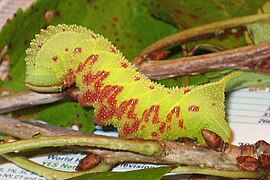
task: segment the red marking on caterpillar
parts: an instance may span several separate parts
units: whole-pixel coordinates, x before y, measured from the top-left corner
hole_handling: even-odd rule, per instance
[[[115,48],[113,47],[111,47],[110,50],[112,53],[116,53],[117,52]]]
[[[95,34],[91,34],[91,37],[94,39],[98,38],[97,37]]]
[[[117,109],[116,113],[116,117],[119,119],[120,119],[125,115],[123,114],[127,114],[126,117],[132,119],[137,120],[138,118],[136,112],[135,114],[135,109],[138,102],[138,99],[135,99],[131,98],[131,99],[127,101],[123,101],[119,106]]]
[[[188,89],[184,89],[184,94],[185,94],[191,91],[191,89],[187,88]]]
[[[77,47],[74,49],[74,53],[81,53],[82,52],[82,48]]]
[[[156,87],[153,86],[149,86],[150,89],[154,89]]]
[[[135,75],[134,81],[137,81],[141,79],[140,77],[136,76]]]
[[[180,113],[180,108],[181,107],[177,106],[173,108],[167,116],[166,118],[166,122],[171,122],[171,121],[174,115],[177,119],[179,117]]]
[[[86,66],[88,63],[90,67],[91,66],[94,65],[94,64],[98,59],[99,56],[97,55],[92,55],[88,56],[88,57],[85,61],[84,63],[80,63],[77,68],[76,72],[78,73],[82,71]]]
[[[159,116],[159,112],[160,106],[158,105],[154,106],[156,105],[152,105],[149,109],[144,111],[142,119],[143,121],[147,122],[149,121],[151,114],[152,116],[152,120],[150,121],[154,124],[156,124],[160,122]]]
[[[65,48],[66,53],[68,50],[68,48]]]
[[[156,132],[152,132],[151,136],[154,138],[156,138],[158,135],[158,133]]]
[[[128,64],[124,62],[121,62],[121,67],[126,68],[128,67]]]
[[[39,45],[38,43],[38,48],[42,48],[43,44],[44,43],[40,43]]]
[[[58,57],[57,56],[53,56],[52,59],[55,63],[56,62],[58,61]]]
[[[196,105],[192,105],[188,107],[188,111],[198,112],[200,109],[200,107]]]
[[[181,129],[185,128],[184,127],[184,120],[182,119],[181,118],[178,122],[178,127]]]
[[[138,131],[140,124],[141,123],[137,120],[135,121],[134,122],[130,124],[127,122],[125,124],[123,129],[123,133],[126,135],[130,135],[136,132],[137,131]]]
[[[163,133],[165,131],[166,127],[166,123],[164,122],[162,122],[159,128],[160,133]]]
[[[171,129],[171,125],[168,125],[166,129],[167,131],[171,131],[172,127]]]

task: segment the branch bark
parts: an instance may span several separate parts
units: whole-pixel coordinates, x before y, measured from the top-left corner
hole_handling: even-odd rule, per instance
[[[0,113],[4,113],[13,111],[25,108],[27,108],[43,104],[47,104],[58,101],[63,100],[65,97],[65,93],[46,93],[48,94],[42,93],[38,93],[31,91],[24,91],[26,92],[22,92],[6,96],[4,96],[0,97]]]
[[[55,93],[39,93],[31,91],[26,91],[0,97],[0,114],[11,112],[17,110],[28,108],[40,105],[47,104],[63,100],[69,97],[72,97],[73,99],[77,99],[77,97],[80,92],[78,88],[73,87],[63,92]]]
[[[204,55],[188,57],[171,60],[148,60],[136,65],[140,72],[151,78],[156,80],[170,78],[183,75],[191,75],[203,73],[218,70],[231,68],[234,69],[253,70],[257,70],[264,71],[264,73],[270,73],[270,40],[259,44],[247,46],[229,50],[208,54]]]

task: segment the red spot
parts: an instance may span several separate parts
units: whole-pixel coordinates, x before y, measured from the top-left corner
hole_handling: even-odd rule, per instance
[[[126,68],[128,67],[128,63],[122,62],[121,63],[121,67]]]
[[[183,118],[182,120],[181,118],[178,122],[178,124],[179,128],[183,129],[184,127],[183,123],[184,124]]]
[[[185,94],[191,91],[191,89],[187,88],[188,89],[184,89],[184,94]]]
[[[43,43],[39,43],[41,44],[38,44],[38,48],[41,48],[43,45]]]
[[[162,122],[159,128],[160,133],[163,133],[164,132],[166,127],[166,123],[164,122]]]
[[[53,56],[52,59],[55,63],[56,62],[58,61],[58,57],[57,56]]]
[[[110,50],[112,53],[117,53],[116,49],[113,47],[111,47]]]
[[[96,34],[91,34],[91,36],[94,40],[95,39],[97,38]]]
[[[81,53],[82,52],[82,48],[78,47],[77,46],[74,50],[74,53]]]
[[[177,119],[179,117],[180,113],[180,108],[181,107],[177,106],[175,107],[171,110],[169,114],[167,114],[166,120],[167,122],[171,122],[171,121],[174,115]]]
[[[192,105],[188,107],[188,111],[198,112],[200,109],[200,107],[196,105]]]
[[[84,70],[85,65],[81,63],[80,63],[77,68],[76,73],[82,72],[83,68]]]
[[[140,122],[138,121],[133,121],[135,122],[131,123],[126,122],[123,129],[123,133],[127,136],[132,134],[136,132],[137,131],[138,131],[140,124]]]
[[[149,86],[150,89],[154,89],[156,87],[153,86]]]
[[[65,48],[65,51],[68,51],[68,48]]]
[[[152,132],[152,134],[151,134],[153,138],[155,138],[159,135],[158,134],[157,132]]]
[[[64,28],[62,28],[62,31],[65,32],[67,30]]]
[[[141,79],[139,76],[135,76],[134,81],[137,81]]]

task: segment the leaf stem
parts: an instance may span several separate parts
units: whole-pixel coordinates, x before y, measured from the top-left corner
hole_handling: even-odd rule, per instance
[[[36,163],[22,156],[19,156],[15,153],[9,153],[7,154],[2,154],[2,156],[6,159],[23,168],[26,169],[30,170],[30,171],[35,173],[46,178],[47,179],[66,179],[82,175],[90,173],[100,172],[104,172],[109,170],[113,167],[112,166],[108,164],[102,163],[96,167],[90,170],[77,172],[72,172],[62,171],[51,169]]]
[[[157,142],[151,141],[136,141],[117,138],[104,137],[100,136],[52,136],[48,137],[39,137],[31,139],[26,140],[22,140],[13,142],[0,144],[0,155],[4,154],[17,151],[21,151],[29,149],[34,149],[44,147],[72,146],[85,146],[103,148],[114,150],[124,150],[133,152],[145,155],[153,155],[161,152],[161,146]]]
[[[259,21],[266,20],[270,18],[270,14],[256,14],[258,15],[253,15],[235,18],[222,21],[215,22],[200,26],[192,28],[185,30],[182,31],[167,37],[158,41],[157,41],[143,50],[140,55],[141,56],[147,55],[153,52],[164,48],[176,43],[186,41],[190,39],[195,37],[200,36],[211,33],[211,34],[221,30],[240,26],[253,23]],[[135,59],[134,64],[136,64],[136,60]]]

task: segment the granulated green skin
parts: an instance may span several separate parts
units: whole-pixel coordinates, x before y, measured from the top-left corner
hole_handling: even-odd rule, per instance
[[[227,141],[231,133],[229,126],[225,119],[224,104],[224,90],[226,82],[236,75],[236,73],[228,76],[217,82],[196,87],[178,88],[167,88],[151,81],[146,77],[137,71],[108,40],[82,27],[74,25],[59,25],[55,26],[49,26],[33,39],[27,52],[26,63],[26,83],[32,90],[43,92],[51,92],[60,91],[74,84],[80,89],[81,93],[79,97],[80,104],[84,106],[93,106],[95,109],[95,121],[99,126],[112,124],[118,129],[120,136],[127,138],[160,139],[167,140],[175,140],[181,137],[186,137],[195,139],[200,143],[205,143],[201,134],[201,129],[207,129],[220,135],[223,140]]]

